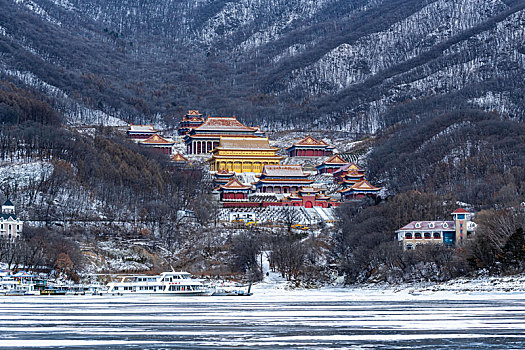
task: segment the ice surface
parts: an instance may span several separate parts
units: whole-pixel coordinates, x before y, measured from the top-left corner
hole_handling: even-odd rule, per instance
[[[264,282],[253,286],[254,295],[250,297],[103,296],[0,297],[0,348],[26,347],[37,348],[139,348],[144,349],[177,348],[330,348],[336,347],[351,348],[441,348],[446,347],[487,349],[520,348],[525,338],[525,292],[519,291],[508,292],[466,291],[477,288],[475,283],[452,282],[449,287],[463,285],[469,288],[447,290],[447,286],[433,292],[424,288],[324,288],[313,290],[286,290],[287,283],[271,271]],[[507,281],[506,286],[516,283]]]

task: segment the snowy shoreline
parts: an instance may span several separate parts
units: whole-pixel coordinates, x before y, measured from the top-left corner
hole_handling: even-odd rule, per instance
[[[461,278],[440,283],[428,282],[418,282],[395,285],[386,283],[376,284],[368,284],[345,286],[339,285],[325,286],[317,288],[308,288],[291,286],[288,282],[282,280],[277,281],[273,278],[266,278],[263,282],[256,284],[251,288],[255,295],[274,295],[278,292],[290,296],[297,295],[314,297],[319,297],[344,294],[353,299],[358,300],[383,299],[390,300],[444,299],[453,300],[480,299],[525,299],[525,274],[512,276],[496,277]]]

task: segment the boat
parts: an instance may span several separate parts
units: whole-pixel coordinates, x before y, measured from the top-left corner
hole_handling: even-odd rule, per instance
[[[154,295],[158,295],[162,294],[187,296],[206,295],[210,294],[209,289],[203,285],[200,281],[192,279],[190,273],[186,272],[164,272],[159,275],[150,276],[142,275],[122,276],[118,282],[114,282],[108,283],[108,287],[107,294],[118,295],[141,294]]]
[[[47,287],[47,281],[29,273],[25,271],[20,271],[15,274],[11,274],[8,271],[0,273],[0,295],[12,296],[23,295],[40,295],[40,292]]]
[[[241,289],[244,287],[242,286],[237,284],[233,284],[229,286],[228,285],[224,286],[224,284],[220,286],[216,286],[214,290],[211,295],[214,296],[250,296],[254,294],[252,293],[251,292],[251,283],[250,283],[247,290]]]

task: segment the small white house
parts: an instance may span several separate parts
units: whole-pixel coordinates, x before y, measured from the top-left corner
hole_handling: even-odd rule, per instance
[[[0,215],[0,238],[9,239],[13,239],[17,238],[21,235],[23,226],[23,221],[17,218],[15,211],[15,206],[9,199],[2,205],[2,209]]]

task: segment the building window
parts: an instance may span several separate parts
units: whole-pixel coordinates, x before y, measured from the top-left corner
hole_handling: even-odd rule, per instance
[[[440,239],[441,237],[440,233],[438,232],[434,232],[433,237],[435,239]]]
[[[421,233],[417,232],[416,234],[415,232],[414,238],[417,239],[421,239],[422,237]]]
[[[405,238],[408,239],[412,239],[412,233],[409,233],[409,232],[405,234]]]
[[[430,239],[431,237],[431,233],[429,232],[425,232],[424,235],[425,240],[426,239]]]
[[[416,228],[420,228],[421,227],[421,223],[419,222],[418,221],[415,225]]]
[[[444,222],[446,223],[443,223],[443,228],[448,228],[448,223]]]
[[[434,226],[434,223],[429,223],[429,228],[434,228],[435,224]]]
[[[406,250],[412,250],[413,249],[413,245],[411,244],[407,244],[406,246]]]

